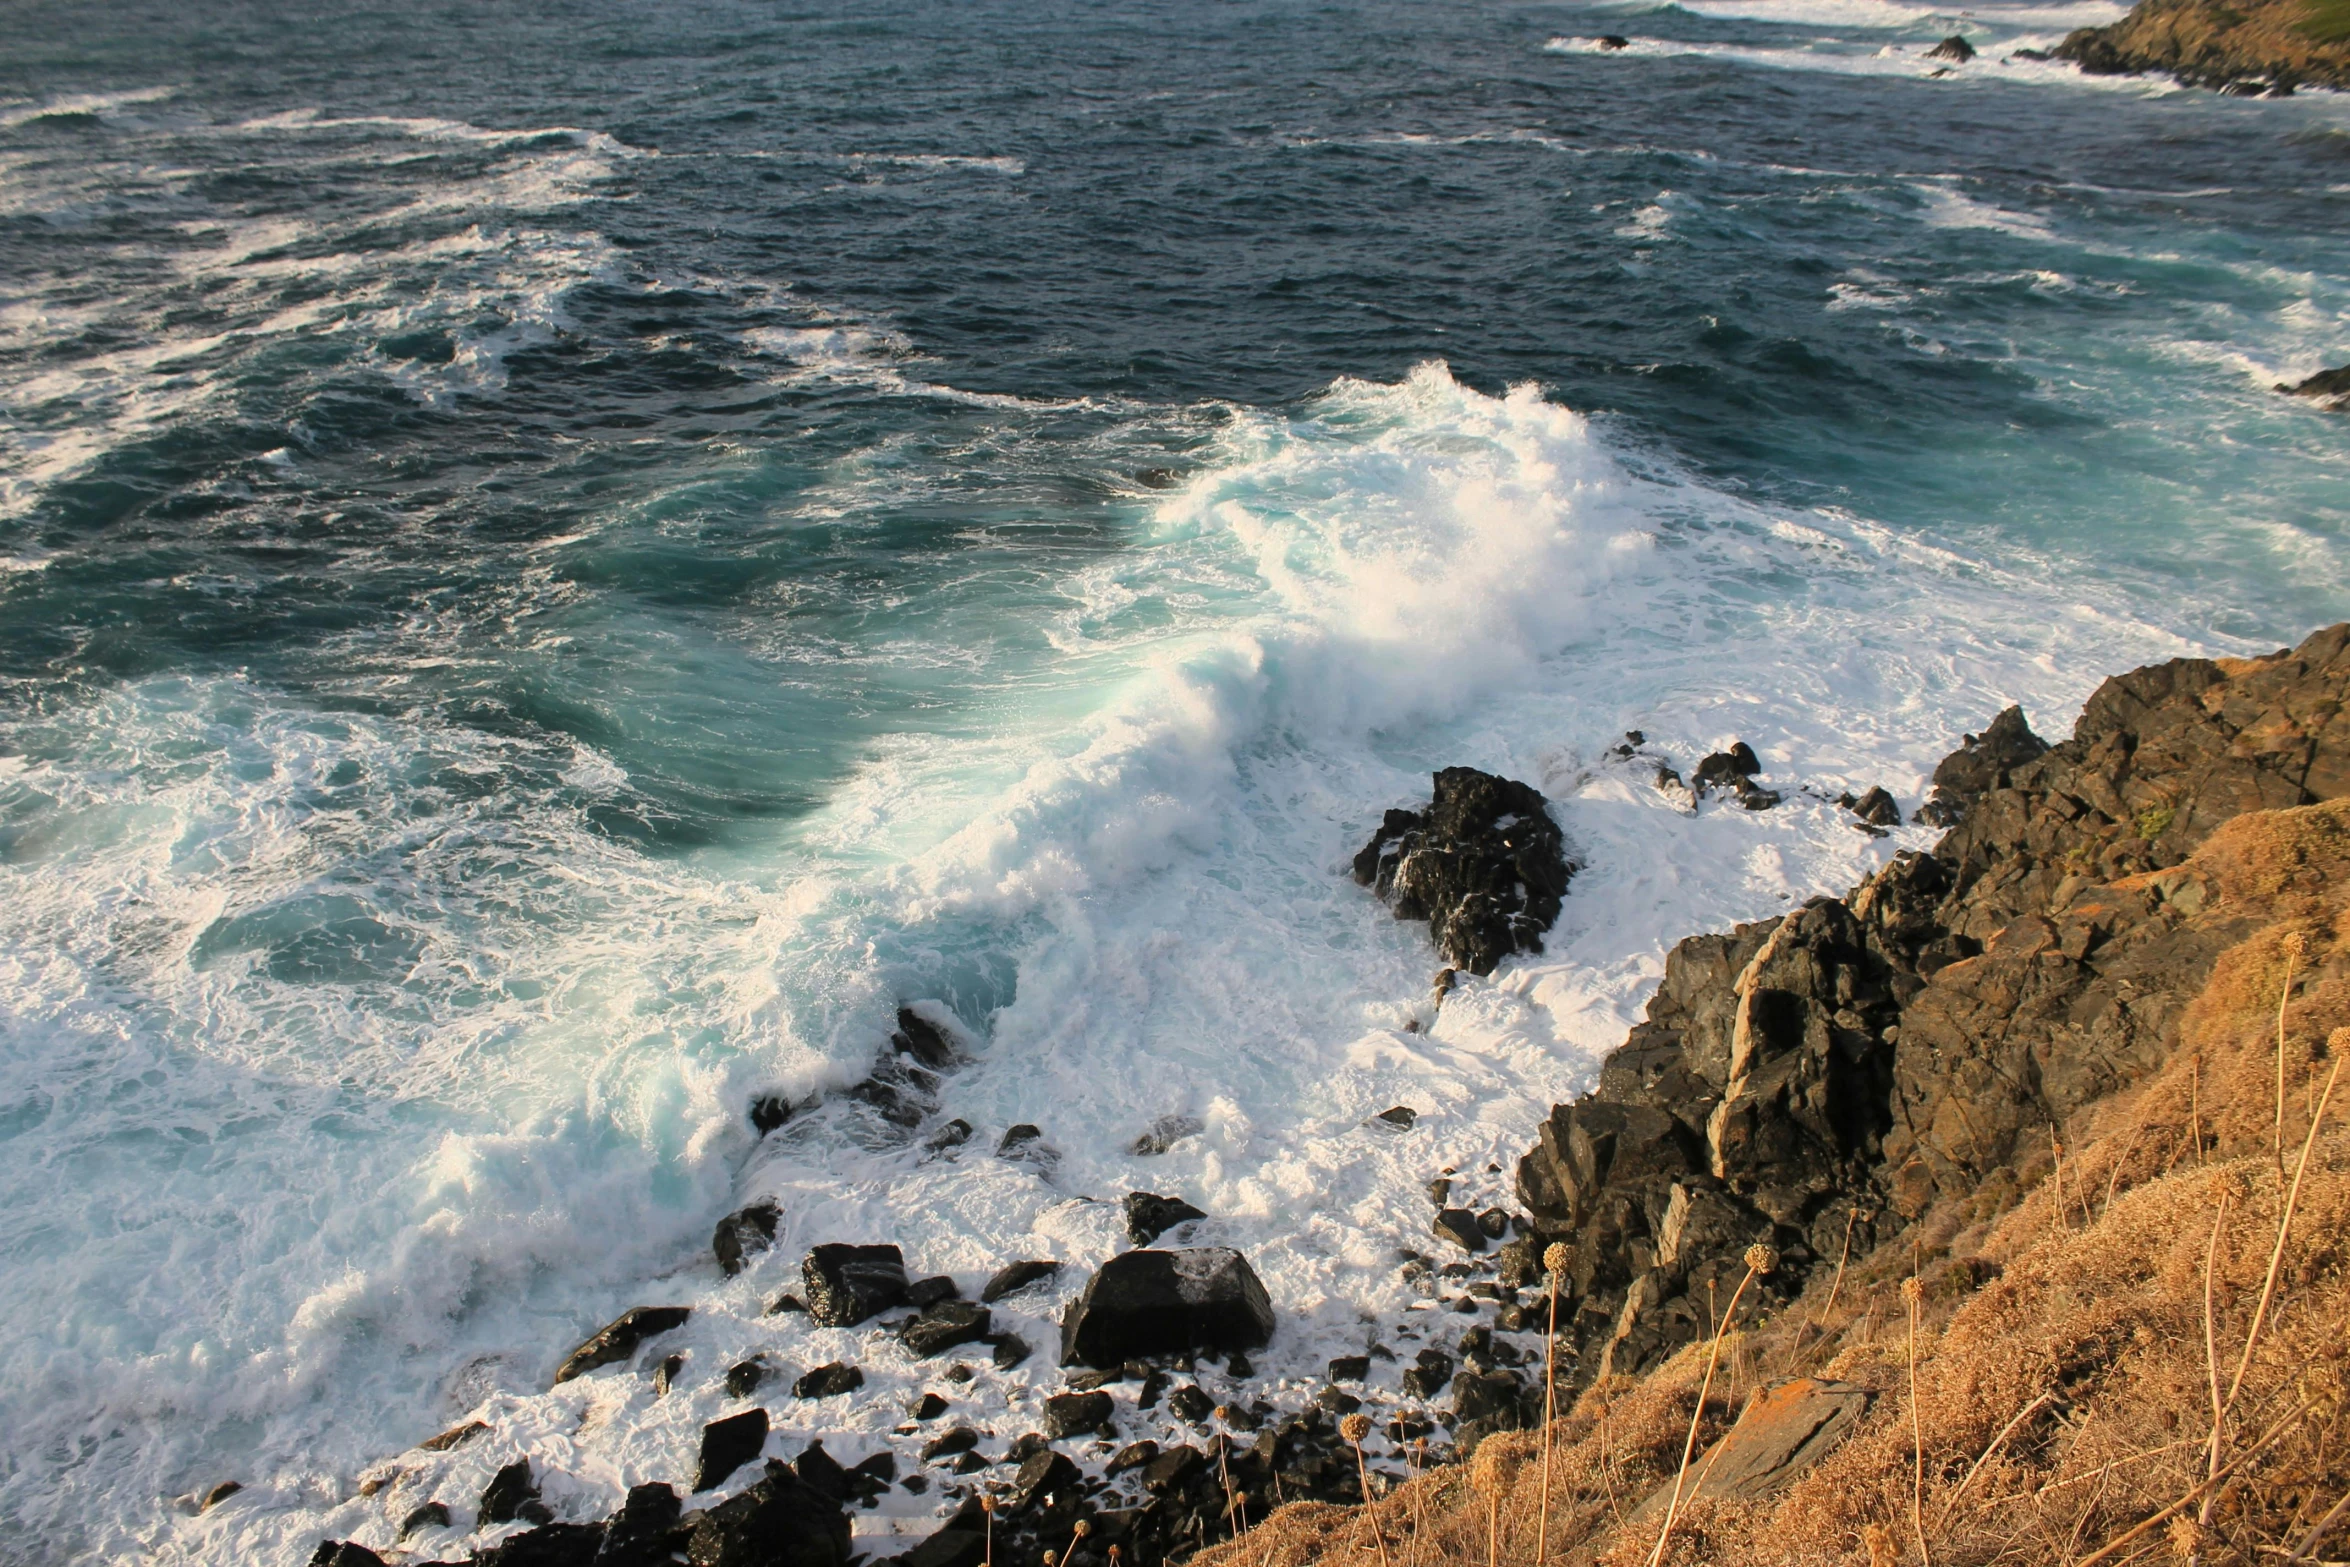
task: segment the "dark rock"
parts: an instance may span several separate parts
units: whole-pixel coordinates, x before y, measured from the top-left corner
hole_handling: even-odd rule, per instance
[[[944,1123],[926,1142],[925,1147],[935,1153],[959,1146],[968,1141],[974,1130],[967,1121],[957,1118]]]
[[[1197,1248],[1177,1251],[1135,1250],[1113,1257],[1096,1273],[1063,1318],[1061,1363],[1106,1367],[1134,1358],[1204,1349],[1230,1351],[1259,1347],[1269,1341],[1276,1323],[1264,1287],[1240,1252],[1228,1248]]]
[[[1151,1128],[1132,1145],[1132,1153],[1142,1156],[1155,1156],[1165,1153],[1180,1140],[1204,1131],[1204,1123],[1195,1117],[1180,1114],[1161,1117],[1153,1122]]]
[[[929,1462],[971,1451],[977,1447],[981,1437],[974,1428],[959,1426],[948,1431],[924,1445],[920,1452],[921,1460]]]
[[[1001,1157],[1021,1156],[1024,1152],[1035,1150],[1033,1145],[1039,1144],[1042,1136],[1040,1128],[1033,1124],[1021,1123],[1009,1127],[998,1144],[997,1155]]]
[[[1077,1466],[1066,1455],[1049,1449],[1032,1454],[1022,1462],[1013,1479],[1008,1494],[1010,1510],[1015,1513],[1026,1512],[1048,1498],[1074,1493],[1082,1478]]]
[[[1397,918],[1426,920],[1445,960],[1477,974],[1490,974],[1512,952],[1541,950],[1542,937],[1555,920],[1575,869],[1542,796],[1528,785],[1457,766],[1434,774],[1432,804],[1423,812],[1392,810],[1352,863],[1355,879],[1389,903]]]
[[[1440,1177],[1430,1181],[1426,1188],[1430,1200],[1440,1209],[1449,1205],[1449,1199],[1453,1181],[1448,1178]]]
[[[1214,1400],[1195,1384],[1188,1384],[1173,1391],[1168,1400],[1170,1411],[1180,1419],[1195,1424],[1206,1419],[1214,1409]]]
[[[1366,1355],[1333,1357],[1327,1364],[1327,1374],[1334,1381],[1362,1382],[1368,1379],[1370,1367],[1370,1357]]]
[[[524,1508],[539,1497],[528,1458],[519,1458],[500,1468],[481,1493],[477,1508],[478,1524],[483,1527],[515,1521],[524,1516]]]
[[[835,1500],[845,1499],[855,1488],[850,1472],[828,1453],[819,1440],[810,1442],[790,1467],[797,1478],[819,1494]]]
[[[1451,1388],[1456,1416],[1461,1420],[1481,1422],[1487,1431],[1520,1429],[1525,1423],[1522,1406],[1523,1385],[1515,1375],[1503,1370],[1483,1371],[1464,1370],[1452,1380]]]
[[[1454,1362],[1451,1356],[1433,1348],[1420,1351],[1416,1357],[1415,1364],[1404,1372],[1402,1383],[1405,1396],[1424,1401],[1433,1400],[1444,1391],[1454,1372]]]
[[[930,1358],[957,1346],[988,1338],[992,1324],[992,1314],[986,1306],[958,1300],[947,1300],[935,1304],[907,1323],[901,1331],[901,1338],[909,1351],[919,1358]]]
[[[948,1400],[935,1392],[925,1391],[908,1410],[910,1417],[919,1422],[926,1422],[936,1418],[950,1407]]]
[[[1148,1246],[1167,1230],[1178,1225],[1207,1217],[1202,1211],[1182,1199],[1141,1192],[1130,1192],[1122,1201],[1129,1236],[1136,1246]]]
[[[755,1407],[704,1426],[693,1489],[697,1493],[716,1488],[744,1464],[754,1461],[763,1449],[769,1433],[769,1416],[763,1408]]]
[[[490,1549],[475,1553],[470,1560],[481,1567],[595,1567],[606,1536],[603,1524],[549,1523],[509,1537]]]
[[[1114,1410],[1114,1401],[1108,1392],[1092,1391],[1067,1393],[1051,1396],[1045,1402],[1045,1431],[1048,1438],[1056,1440],[1101,1429],[1110,1419]]]
[[[749,1107],[749,1118],[756,1131],[762,1136],[781,1128],[795,1112],[795,1107],[784,1095],[771,1093],[754,1097]]]
[[[981,1291],[981,1301],[989,1304],[1039,1281],[1056,1277],[1062,1266],[1057,1260],[1030,1259],[1010,1263],[997,1270],[988,1280]]]
[[[1926,58],[1949,61],[1955,64],[1963,64],[1976,57],[1977,51],[1963,35],[1952,34],[1926,53]]]
[[[421,1528],[446,1528],[451,1526],[451,1515],[447,1505],[437,1501],[429,1501],[412,1510],[404,1519],[400,1527],[398,1538],[403,1541],[411,1534]]]
[[[776,1315],[808,1312],[808,1307],[797,1295],[787,1292],[777,1296],[766,1308],[765,1315]]]
[[[309,1560],[308,1567],[386,1567],[382,1557],[355,1542],[326,1540],[321,1542]]]
[[[852,1555],[849,1524],[838,1499],[818,1493],[780,1465],[771,1465],[766,1477],[737,1495],[699,1515],[686,1542],[688,1567],[847,1567]]]
[[[1410,1107],[1398,1105],[1381,1112],[1370,1119],[1403,1130],[1410,1130],[1416,1123],[1418,1112]]]
[[[672,1354],[663,1358],[656,1367],[652,1378],[656,1398],[665,1397],[676,1383],[685,1363],[685,1357],[681,1354]]]
[[[1342,1416],[1359,1410],[1362,1406],[1362,1399],[1346,1392],[1334,1384],[1325,1387],[1318,1392],[1315,1402],[1318,1406],[1334,1415]]]
[[[905,1302],[921,1311],[941,1302],[958,1298],[960,1291],[951,1277],[938,1276],[912,1282],[907,1288]]]
[[[895,1455],[886,1448],[869,1455],[850,1468],[849,1473],[884,1486],[898,1478]]]
[[[683,1306],[639,1306],[630,1309],[574,1349],[558,1367],[553,1380],[557,1386],[593,1369],[629,1359],[644,1340],[681,1326],[691,1316],[691,1308]]]
[[[1762,771],[1759,759],[1748,743],[1739,740],[1728,751],[1710,753],[1699,762],[1694,775],[1694,786],[1701,791],[1716,789],[1736,789],[1741,782],[1758,776]]]
[[[1474,1213],[1465,1208],[1447,1208],[1439,1211],[1433,1222],[1432,1229],[1435,1235],[1473,1253],[1484,1251],[1487,1238]]]
[[[898,1567],[981,1567],[988,1558],[986,1534],[982,1531],[948,1527],[936,1531],[898,1559]]]
[[[1245,1379],[1254,1376],[1254,1366],[1245,1355],[1236,1351],[1230,1357],[1227,1363],[1227,1374],[1236,1379]]]
[[[839,1396],[856,1390],[864,1385],[864,1375],[860,1367],[836,1362],[818,1367],[802,1375],[794,1384],[794,1396],[805,1399]]]
[[[1489,1239],[1499,1240],[1508,1234],[1510,1223],[1510,1216],[1507,1211],[1499,1208],[1492,1208],[1476,1214],[1476,1223],[1481,1232]]]
[[[901,1053],[911,1056],[925,1067],[939,1071],[956,1064],[960,1056],[953,1042],[941,1028],[907,1008],[899,1008],[891,1044]]]
[[[1628,48],[1631,41],[1625,35],[1600,35],[1596,42],[1602,51],[1616,51]]]
[[[724,1385],[728,1396],[734,1398],[747,1398],[763,1383],[769,1374],[770,1368],[764,1357],[755,1357],[730,1367],[725,1376]]]
[[[1898,825],[1901,819],[1898,804],[1892,795],[1880,786],[1875,786],[1857,798],[1847,795],[1840,800],[1840,804],[1869,826],[1886,828]]]
[[[2337,408],[2350,406],[2350,364],[2342,367],[2322,371],[2290,386],[2280,385],[2277,389],[2288,394],[2322,400]]]
[[[992,1350],[992,1363],[1000,1370],[1013,1369],[1030,1357],[1033,1352],[1032,1347],[1023,1339],[1016,1335],[1005,1333],[990,1336],[988,1340]]]
[[[899,1481],[900,1488],[911,1494],[925,1494],[929,1485],[929,1477],[923,1473],[917,1472],[905,1477]]]
[[[1944,759],[1933,774],[1931,795],[1913,819],[1923,824],[1948,827],[1958,824],[1976,799],[2007,786],[2011,774],[2042,757],[2050,747],[2030,730],[2020,707],[2012,706],[1999,713],[1981,736],[1965,736],[1961,748]]]
[[[1155,1441],[1145,1439],[1132,1443],[1118,1450],[1106,1464],[1103,1471],[1105,1478],[1113,1478],[1129,1470],[1145,1467],[1157,1459],[1160,1453],[1160,1445]]]
[[[780,1207],[771,1197],[751,1204],[720,1220],[713,1234],[713,1251],[724,1273],[731,1277],[740,1272],[749,1256],[766,1249],[772,1244],[781,1215]]]
[[[1208,1468],[1204,1454],[1189,1445],[1179,1445],[1164,1452],[1144,1465],[1142,1472],[1143,1485],[1150,1491],[1163,1492],[1182,1488],[1188,1481],[1204,1472]]]
[[[675,1552],[684,1549],[686,1535],[680,1530],[681,1504],[671,1485],[655,1482],[630,1487],[621,1509],[606,1522],[603,1542],[596,1560],[598,1567],[668,1567]]]
[[[814,1247],[803,1264],[803,1281],[811,1316],[820,1324],[837,1327],[852,1326],[905,1301],[908,1282],[900,1249],[894,1245],[825,1244]]]

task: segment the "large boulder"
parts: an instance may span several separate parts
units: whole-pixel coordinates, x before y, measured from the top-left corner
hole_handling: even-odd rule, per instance
[[[900,1249],[894,1245],[854,1245],[833,1243],[813,1247],[802,1267],[808,1311],[820,1325],[849,1327],[905,1302],[909,1282]]]
[[[1093,1277],[1063,1318],[1061,1362],[1111,1369],[1130,1359],[1208,1349],[1227,1352],[1259,1347],[1268,1342],[1275,1328],[1275,1315],[1263,1285],[1241,1252],[1227,1248],[1133,1251],[1111,1258]]]
[[[689,1319],[692,1308],[683,1306],[640,1306],[631,1308],[574,1349],[559,1366],[553,1379],[556,1386],[597,1368],[629,1359],[645,1339],[676,1329]]]
[[[765,1409],[755,1407],[704,1426],[693,1490],[697,1493],[717,1488],[743,1465],[756,1459],[763,1449],[769,1434],[769,1418]]]
[[[720,1220],[713,1233],[713,1252],[724,1273],[730,1277],[740,1273],[749,1256],[766,1249],[772,1244],[781,1215],[780,1207],[771,1197],[750,1204]]]
[[[1426,920],[1445,960],[1476,974],[1490,974],[1512,952],[1541,950],[1542,937],[1555,920],[1576,865],[1565,854],[1562,836],[1543,797],[1528,785],[1462,766],[1435,773],[1432,802],[1423,811],[1391,810],[1353,861],[1354,878],[1389,903],[1397,918]]]
[[[846,1567],[852,1556],[850,1525],[839,1500],[819,1494],[779,1462],[770,1462],[766,1478],[702,1514],[688,1537],[685,1556],[690,1567]]]

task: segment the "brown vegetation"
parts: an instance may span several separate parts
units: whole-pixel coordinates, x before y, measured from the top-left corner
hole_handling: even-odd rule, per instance
[[[2350,1082],[2335,1087],[2350,1029],[2350,800],[2243,815],[2217,829],[2185,864],[2213,890],[2196,921],[2234,937],[2181,1017],[2174,1048],[2148,1077],[2073,1111],[2051,1141],[2018,1158],[2017,1181],[1939,1197],[1905,1227],[1765,1320],[1736,1322],[1641,1378],[1603,1377],[1545,1432],[1490,1436],[1467,1465],[1429,1471],[1364,1509],[1296,1504],[1197,1560],[1223,1567],[1387,1560],[1396,1567],[1530,1562],[1545,1531],[1555,1560],[1579,1564],[1895,1564],[2192,1562],[2217,1567],[2350,1558],[2350,1307]],[[1871,1389],[1874,1401],[1840,1446],[1779,1494],[1737,1501],[1704,1490],[1708,1451],[1761,1391],[1803,1375]],[[1696,1453],[1677,1505],[1669,1503],[1688,1450]]]
[[[2300,84],[2350,88],[2350,5],[2343,0],[2252,0],[2248,3],[2221,3],[2217,0],[2143,0],[2125,19],[2109,26],[2075,31],[2055,51],[2093,74],[2166,73],[2189,85],[2287,93]]]

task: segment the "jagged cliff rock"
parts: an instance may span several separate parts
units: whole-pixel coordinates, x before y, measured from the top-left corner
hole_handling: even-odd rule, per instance
[[[1526,784],[1464,767],[1451,767],[1434,774],[1431,804],[1420,812],[1392,809],[1353,861],[1354,878],[1389,903],[1398,918],[1426,920],[1445,960],[1476,974],[1489,974],[1513,951],[1540,951],[1543,936],[1557,917],[1575,866],[1566,856],[1561,835],[1541,794]]]
[[[1937,771],[1937,799],[1957,821],[1931,854],[1903,853],[1843,900],[1819,899],[1784,917],[1680,943],[1643,1022],[1606,1062],[1594,1094],[1553,1110],[1517,1175],[1538,1242],[1561,1237],[1575,1246],[1563,1329],[1574,1352],[1572,1380],[1645,1369],[1699,1334],[1742,1277],[1749,1244],[1774,1245],[1781,1266],[1749,1287],[1766,1301],[1792,1297],[1815,1269],[1869,1250],[1885,1212],[1913,1216],[1933,1200],[2012,1191],[2015,1163],[2066,1114],[2144,1076],[2168,1055],[2183,1007],[2243,930],[2185,859],[2234,816],[2350,795],[2350,627],[2336,626],[2266,660],[2176,660],[2108,680],[2089,701],[2069,741],[2044,749],[2012,710]]]

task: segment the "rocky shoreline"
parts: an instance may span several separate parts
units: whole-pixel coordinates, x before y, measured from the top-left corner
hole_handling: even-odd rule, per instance
[[[2185,860],[2231,818],[2350,795],[2350,627],[2333,627],[2265,660],[2180,660],[2109,679],[2088,702],[2070,738],[2050,747],[2011,708],[1942,763],[1916,820],[1949,828],[1931,852],[1905,851],[1848,895],[1675,946],[1645,1020],[1605,1062],[1593,1093],[1553,1110],[1515,1172],[1519,1210],[1456,1206],[1452,1170],[1431,1179],[1430,1248],[1399,1259],[1438,1311],[1404,1333],[1404,1393],[1376,1438],[1390,1474],[1469,1455],[1491,1434],[1540,1425],[1545,1328],[1556,1311],[1556,1394],[1649,1372],[1704,1335],[1738,1288],[1766,1315],[1940,1204],[1999,1211],[2044,1174],[2066,1118],[2160,1067],[2175,1043],[2178,1015],[2240,932]],[[527,1457],[498,1469],[474,1507],[474,1527],[527,1523],[468,1559],[503,1564],[847,1567],[853,1510],[893,1487],[961,1498],[932,1534],[896,1559],[915,1567],[1011,1562],[1179,1561],[1291,1502],[1357,1504],[1373,1474],[1352,1431],[1375,1354],[1337,1359],[1313,1400],[1288,1410],[1246,1394],[1250,1356],[1278,1331],[1274,1304],[1240,1252],[1179,1243],[1202,1213],[1177,1199],[1135,1192],[1124,1203],[1130,1241],[1064,1307],[1058,1359],[1070,1372],[1034,1431],[991,1458],[942,1396],[925,1393],[901,1432],[929,1431],[912,1474],[887,1451],[845,1466],[812,1441],[791,1461],[772,1456],[767,1411],[757,1403],[704,1428],[693,1495],[646,1483],[603,1522],[559,1522],[541,1503]],[[1540,943],[1576,870],[1544,801],[1524,784],[1448,768],[1424,808],[1390,811],[1352,868],[1400,917],[1426,920],[1442,957],[1475,973]],[[1034,1352],[992,1314],[1060,1265],[1011,1260],[969,1301],[950,1278],[912,1279],[896,1246],[815,1245],[802,1261],[800,1289],[769,1308],[837,1326],[879,1322],[920,1359],[976,1349],[1006,1367]],[[909,1008],[884,1066],[851,1096],[893,1126],[921,1124],[963,1049],[940,1022]],[[566,1356],[557,1383],[617,1366],[665,1391],[680,1362],[660,1345],[691,1313],[655,1303],[628,1311]],[[1632,734],[1613,759],[1654,769],[1654,786],[1766,810],[1779,801],[1744,746],[1704,759],[1691,785]],[[711,1254],[731,1276],[773,1244],[778,1214],[756,1202],[719,1223]],[[1108,1442],[1128,1401],[1189,1423],[1191,1443]],[[859,1367],[832,1363],[797,1377],[795,1397],[833,1397],[863,1382]],[[422,1560],[332,1539],[317,1547],[316,1567]],[[1877,790],[1845,804],[1859,830],[1883,832],[1894,805]],[[728,1393],[752,1399],[772,1370],[758,1356],[727,1371]],[[402,1521],[400,1537],[452,1522],[437,1500]],[[445,1452],[483,1434],[468,1423],[420,1445]],[[757,1480],[707,1507],[693,1504],[756,1466]],[[1013,1128],[999,1155],[1041,1145],[1034,1128]],[[796,1111],[763,1102],[762,1127]],[[1774,1266],[1749,1278],[1758,1246]]]
[[[2184,84],[2246,95],[2286,95],[2303,86],[2350,89],[2350,13],[2334,0],[2258,0],[2242,5],[2219,4],[2217,0],[2143,0],[2117,24],[2073,31],[2053,52],[2091,74],[2166,74]]]

